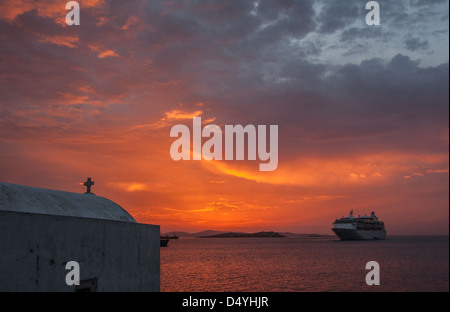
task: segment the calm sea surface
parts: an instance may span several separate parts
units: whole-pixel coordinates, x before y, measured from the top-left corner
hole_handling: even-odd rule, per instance
[[[183,238],[169,241],[169,247],[161,248],[161,291],[290,291],[294,292],[309,291],[449,291],[449,236],[392,236],[384,241],[342,241],[319,238]],[[367,261],[377,261],[380,266],[380,286],[367,286],[364,278],[368,272],[365,268]]]

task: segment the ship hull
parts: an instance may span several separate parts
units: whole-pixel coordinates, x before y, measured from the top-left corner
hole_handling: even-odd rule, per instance
[[[378,230],[378,231],[373,230],[359,231],[355,229],[336,228],[332,228],[332,231],[342,240],[382,240],[386,239],[386,233],[387,232]]]

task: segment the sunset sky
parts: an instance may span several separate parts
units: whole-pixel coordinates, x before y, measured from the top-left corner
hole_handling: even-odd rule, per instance
[[[366,26],[366,1],[310,1],[250,0],[218,1],[80,0],[81,13],[80,26],[66,26],[65,1],[1,0],[0,7],[0,181],[74,192],[86,191],[80,183],[91,177],[95,183],[92,191],[121,205],[140,222],[160,225],[163,232],[179,230],[193,232],[207,229],[254,232],[265,230],[331,234],[332,222],[353,209],[356,215],[374,212],[385,222],[388,234],[449,234],[449,2],[445,0],[380,1],[380,26]],[[279,125],[278,169],[271,172],[258,171],[259,161],[174,161],[170,156],[170,128],[178,123],[192,127],[192,117],[200,116],[205,125]]]

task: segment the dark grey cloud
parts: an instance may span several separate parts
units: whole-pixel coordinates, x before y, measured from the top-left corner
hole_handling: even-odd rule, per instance
[[[332,33],[339,29],[345,28],[347,26],[355,22],[356,20],[364,18],[367,13],[365,10],[365,3],[358,1],[346,1],[344,6],[340,1],[333,1],[331,2],[324,2],[324,6],[321,12],[318,14],[317,19],[319,24],[318,31],[321,33]]]
[[[419,135],[422,130],[448,128],[448,61],[438,66],[424,66],[417,58],[397,52],[396,44],[413,52],[431,49],[430,37],[408,36],[404,28],[358,26],[353,22],[364,18],[366,11],[361,1],[323,2],[321,12],[316,13],[313,1],[262,1],[256,6],[250,1],[190,2],[134,1],[128,6],[122,1],[110,1],[101,14],[109,18],[102,25],[93,11],[84,14],[82,28],[64,29],[48,18],[38,16],[36,11],[31,11],[17,17],[13,24],[2,22],[2,44],[0,55],[9,60],[2,69],[9,74],[1,85],[3,117],[8,122],[21,123],[13,113],[19,109],[44,108],[73,110],[73,115],[54,115],[53,119],[64,126],[73,120],[89,125],[106,125],[113,120],[119,124],[144,123],[146,119],[156,120],[180,102],[188,110],[199,102],[207,103],[209,114],[220,122],[267,124],[278,124],[285,129],[296,129],[298,140],[333,141],[354,138],[362,150],[361,138],[378,138],[377,144],[368,139],[373,146],[384,144],[380,138],[387,133],[405,131]],[[86,94],[78,90],[83,85],[90,85],[96,94],[89,94],[90,99],[106,104],[97,108],[91,103],[76,102],[61,108],[55,101],[61,93]],[[75,49],[40,40],[43,35],[61,35],[69,31],[80,37]],[[401,17],[406,2],[380,2],[384,21]],[[362,61],[332,63],[319,57],[334,44],[344,50],[335,56],[360,57]],[[368,44],[376,38],[393,49],[377,57],[367,54],[372,47]],[[101,58],[89,47],[96,44],[115,51],[118,57]],[[138,21],[129,30],[121,29],[133,15]],[[404,141],[390,138],[392,147],[406,148]],[[399,43],[395,42],[397,30],[404,40]],[[159,93],[168,94],[166,102],[161,102]],[[88,113],[96,108],[99,114],[93,117]],[[302,148],[294,144],[287,144],[294,150]],[[127,112],[138,112],[132,120]],[[27,118],[36,118],[32,113]]]
[[[410,1],[414,4],[420,7],[421,6],[427,6],[437,4],[443,4],[447,3],[448,5],[448,1],[446,0],[413,0],[415,1]]]
[[[393,38],[393,33],[386,30],[380,27],[351,27],[344,30],[340,36],[340,40],[345,42],[347,44],[360,41],[362,39],[375,40],[380,38],[384,41],[387,41]]]
[[[430,46],[429,47],[429,42],[425,40],[421,40],[420,38],[411,38],[404,41],[405,45],[405,46],[408,50],[413,51],[421,51],[428,50]]]

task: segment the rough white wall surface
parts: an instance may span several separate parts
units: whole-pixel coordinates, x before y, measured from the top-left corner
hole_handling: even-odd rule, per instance
[[[65,268],[66,263],[70,261],[77,261],[80,266],[80,280],[97,279],[97,291],[160,291],[160,239],[159,226],[126,222],[87,218],[62,216],[6,211],[0,210],[0,291],[74,291],[76,286],[68,286],[65,281],[66,274],[70,271]]]

